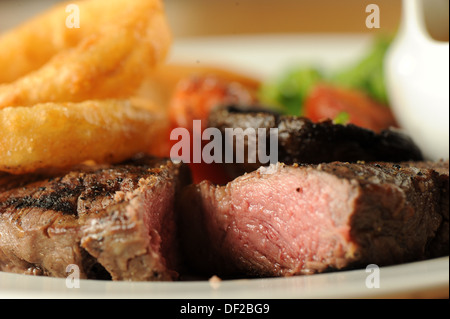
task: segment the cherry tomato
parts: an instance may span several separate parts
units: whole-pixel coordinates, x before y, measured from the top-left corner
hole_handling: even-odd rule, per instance
[[[201,130],[200,135],[207,126],[208,117],[210,112],[214,107],[222,105],[251,105],[255,100],[255,94],[249,89],[237,82],[225,80],[214,76],[194,76],[181,80],[174,93],[169,105],[169,117],[172,128],[182,127],[187,129],[190,133],[192,138],[193,132],[193,120],[201,120]],[[231,180],[222,165],[218,163],[207,164],[208,163],[190,163],[194,184],[206,180],[219,184],[223,184]],[[192,139],[190,151],[192,158],[193,146]],[[171,145],[177,144],[177,141],[171,141]],[[209,142],[203,142],[204,145]]]
[[[181,80],[178,85],[171,100],[169,107],[169,116],[172,123],[175,127],[182,127],[192,129],[193,120],[202,120],[202,127],[205,127],[211,109],[220,105],[228,105],[235,104],[250,105],[255,99],[252,92],[239,83],[225,80],[214,76],[194,76]]]

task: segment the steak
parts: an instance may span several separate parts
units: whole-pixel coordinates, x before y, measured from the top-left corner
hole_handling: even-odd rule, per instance
[[[448,162],[426,163],[350,163],[334,162],[316,165],[293,165],[275,164],[242,176],[223,186],[217,186],[205,181],[197,185],[192,185],[184,190],[180,207],[183,250],[192,269],[202,273],[224,276],[286,276],[365,267],[369,264],[376,264],[380,266],[410,262],[448,255],[449,243],[449,193]]]
[[[18,273],[60,277],[67,277],[66,268],[70,265],[79,266],[81,278],[141,281],[154,280],[172,280],[177,278],[180,260],[178,255],[174,206],[175,198],[182,187],[190,183],[190,175],[188,169],[182,164],[175,164],[168,160],[139,156],[124,163],[108,166],[85,166],[63,174],[44,179],[40,176],[10,176],[11,184],[6,183],[8,176],[1,177],[0,210],[0,270]]]
[[[265,145],[270,145],[269,129],[274,128],[278,129],[278,162],[289,164],[317,164],[337,161],[346,162],[355,162],[360,161],[373,162],[377,161],[388,162],[423,161],[423,156],[420,150],[408,136],[397,130],[391,129],[376,133],[370,130],[350,124],[346,125],[335,124],[330,120],[315,123],[305,117],[291,116],[285,116],[260,108],[251,107],[247,108],[230,106],[215,108],[210,115],[208,125],[219,129],[225,137],[225,129],[229,128],[233,129],[242,128],[242,132],[236,132],[236,137],[244,140],[244,150],[248,150],[248,140],[245,136],[245,129],[256,129],[256,145],[259,138],[257,128],[266,129]],[[232,178],[236,178],[244,173],[251,172],[268,163],[263,163],[257,158],[255,163],[250,163],[246,155],[244,163],[238,163],[226,164]],[[236,147],[236,140],[228,141],[224,139],[223,144],[237,152]]]

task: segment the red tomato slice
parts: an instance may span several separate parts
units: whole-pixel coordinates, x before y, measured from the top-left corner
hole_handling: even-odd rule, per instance
[[[334,87],[326,85],[318,85],[311,93],[305,102],[305,116],[316,122],[327,119],[335,119],[340,113],[345,112],[349,115],[349,123],[378,132],[393,126],[397,126],[395,119],[390,109],[386,106],[379,104],[363,93],[359,91]]]

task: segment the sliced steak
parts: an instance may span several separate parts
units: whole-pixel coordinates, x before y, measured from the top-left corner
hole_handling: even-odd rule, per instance
[[[0,270],[58,277],[67,277],[66,268],[72,264],[79,266],[81,278],[143,281],[150,280],[171,280],[176,278],[179,260],[177,251],[176,226],[174,211],[174,203],[179,189],[190,182],[189,170],[183,165],[176,165],[169,161],[140,156],[128,162],[111,166],[87,166],[60,176],[36,181],[36,177],[31,177],[32,182],[27,184],[22,180],[19,187],[4,190],[0,195]],[[17,177],[11,177],[16,185]]]
[[[274,128],[278,129],[278,162],[289,164],[317,164],[338,161],[344,162],[371,161],[397,162],[408,161],[420,161],[424,159],[420,150],[410,138],[397,130],[385,130],[379,133],[350,124],[346,125],[334,124],[331,120],[314,123],[307,118],[294,116],[283,116],[263,109],[236,107],[231,106],[217,108],[212,111],[209,118],[209,126],[217,128],[222,132],[222,136],[225,137],[225,129],[229,128],[233,129],[241,128],[243,133],[236,131],[236,137],[245,140],[244,150],[248,150],[248,138],[244,135],[247,128],[256,129],[256,145],[259,138],[257,128],[266,129],[265,141],[269,152],[270,146],[269,129]],[[229,164],[227,166],[233,178],[237,177],[247,172],[251,172],[268,163],[262,162],[258,159],[252,164],[245,155],[246,162]],[[236,152],[236,141],[228,141],[224,139],[223,144]]]
[[[206,181],[189,187],[184,191],[181,202],[183,249],[192,268],[197,271],[225,276],[253,275],[258,276],[288,276],[367,266],[368,264],[387,265],[409,262],[447,255],[449,247],[448,222],[448,162],[435,163],[427,168],[426,163],[407,163],[403,164],[381,163],[374,164],[334,162],[320,165],[271,165],[240,177],[224,186],[216,186]]]

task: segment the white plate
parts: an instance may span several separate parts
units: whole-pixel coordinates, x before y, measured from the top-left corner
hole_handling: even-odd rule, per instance
[[[173,45],[170,61],[184,62],[203,65],[208,65],[212,64],[225,67],[259,77],[268,78],[279,76],[287,69],[297,65],[314,65],[330,71],[352,63],[366,51],[372,42],[372,37],[368,35],[303,34],[301,35],[278,35],[228,36],[204,38],[187,38],[176,39]]]
[[[136,283],[103,281],[81,280],[78,288],[67,288],[65,279],[26,276],[4,273],[0,273],[0,298],[78,298],[97,299],[108,298],[113,299],[140,298],[165,299],[289,299],[295,298],[314,299],[381,298],[437,298],[448,297],[449,285],[449,257],[438,259],[380,268],[379,275],[379,288],[369,288],[365,281],[372,282],[370,277],[373,273],[363,270],[346,271],[324,274],[286,278],[279,278],[236,280],[223,281],[217,284],[211,284],[207,281],[177,282],[157,282],[153,283],[141,282]]]
[[[65,279],[38,277],[0,273],[0,298],[159,298],[163,299],[176,298],[223,298],[227,299],[256,298],[381,298],[449,297],[449,257],[438,259],[380,268],[380,288],[368,288],[365,283],[370,274],[365,269],[297,277],[223,281],[218,284],[211,284],[207,281],[172,282],[166,283],[137,283],[82,280],[79,288],[67,288]],[[351,63],[364,52],[371,40],[368,36],[302,35],[300,36],[270,36],[190,39],[180,40],[175,43],[170,60],[206,64],[217,64],[265,78],[277,76],[284,69],[295,63],[316,63],[327,68],[333,68],[347,63]]]

